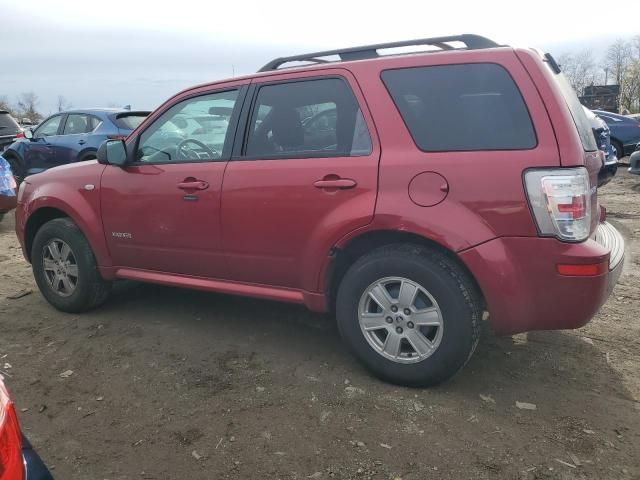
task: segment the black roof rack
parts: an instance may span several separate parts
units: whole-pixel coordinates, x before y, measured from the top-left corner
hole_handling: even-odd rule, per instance
[[[402,47],[425,45],[430,45],[438,48],[441,50],[452,50],[457,49],[447,43],[452,42],[460,42],[466,45],[466,49],[480,49],[498,47],[500,45],[491,40],[479,35],[471,34],[437,37],[404,41],[377,44],[318,52],[292,56],[276,58],[262,67],[259,72],[275,70],[284,64],[292,62],[331,63],[331,61],[321,58],[329,56],[338,56],[341,61],[346,61],[376,58],[380,56],[377,50]]]

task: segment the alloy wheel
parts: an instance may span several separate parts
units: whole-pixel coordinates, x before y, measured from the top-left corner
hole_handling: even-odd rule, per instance
[[[366,288],[359,301],[358,314],[360,327],[368,343],[377,353],[390,360],[400,363],[417,363],[431,356],[437,349],[442,339],[444,326],[442,312],[435,299],[426,289],[416,282],[402,277],[386,277],[373,283]]]
[[[69,245],[62,240],[55,238],[47,243],[43,248],[43,253],[42,257],[44,273],[50,288],[58,295],[63,297],[67,297],[73,294],[76,288],[78,280],[78,267],[75,255]]]

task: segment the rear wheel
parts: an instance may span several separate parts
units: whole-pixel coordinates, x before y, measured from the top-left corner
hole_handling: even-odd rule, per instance
[[[479,340],[482,303],[477,290],[463,269],[447,256],[437,251],[414,245],[392,245],[380,248],[361,258],[348,270],[339,288],[336,307],[339,330],[344,340],[368,369],[384,380],[407,386],[429,386],[437,384],[453,376],[470,358]]]
[[[619,160],[623,158],[624,156],[624,150],[622,144],[617,140],[613,140],[612,138],[611,143],[616,151],[616,155]]]
[[[34,239],[31,255],[33,274],[41,292],[48,302],[61,311],[73,313],[77,313],[92,309],[104,302],[110,293],[110,283],[105,281],[101,276],[98,270],[94,255],[87,240],[77,226],[69,218],[58,218],[45,223],[38,231]]]
[[[95,152],[91,151],[93,152],[88,152],[84,154],[80,157],[78,161],[83,162],[81,161],[86,161],[93,160],[97,159],[96,152]]]

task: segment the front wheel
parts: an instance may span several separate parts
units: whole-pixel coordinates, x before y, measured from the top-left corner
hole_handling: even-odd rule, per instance
[[[390,382],[408,386],[429,386],[437,384],[453,376],[470,358],[479,340],[482,303],[476,287],[462,268],[452,259],[440,252],[415,245],[390,245],[378,249],[356,261],[347,272],[339,288],[336,305],[339,330],[343,339],[367,368],[380,378]]]
[[[45,223],[38,231],[34,239],[31,256],[33,274],[40,291],[50,304],[59,310],[71,313],[78,313],[92,309],[104,302],[110,293],[110,283],[105,281],[99,273],[95,258],[88,242],[76,224],[67,218],[58,218]]]

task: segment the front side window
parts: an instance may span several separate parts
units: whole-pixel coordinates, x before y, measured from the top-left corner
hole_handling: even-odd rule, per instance
[[[245,152],[245,156],[255,158],[276,158],[350,156],[369,155],[372,149],[371,141],[363,116],[353,92],[343,80],[335,78],[328,78],[269,85],[260,87],[253,110]]]
[[[535,132],[526,106],[518,88],[509,74],[503,67],[495,64],[462,64],[386,70],[382,74],[382,79],[418,147],[424,151],[522,150],[534,148],[537,144]]]
[[[84,114],[69,114],[66,121],[63,132],[63,135],[79,134],[88,133],[92,130],[91,128],[90,121],[88,116]]]
[[[139,141],[137,153],[137,161],[145,163],[170,163],[217,160],[221,158],[229,129],[230,120],[235,106],[238,94],[238,90],[233,90],[195,97],[183,101],[170,108],[147,129],[142,134]]]
[[[57,115],[47,120],[36,130],[35,135],[37,137],[41,137],[57,135],[58,130],[62,117],[61,115]]]

